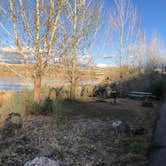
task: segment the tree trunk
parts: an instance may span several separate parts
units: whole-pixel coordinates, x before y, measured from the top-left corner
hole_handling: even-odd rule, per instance
[[[70,99],[75,99],[76,85],[76,65],[75,56],[73,61],[72,68],[72,73],[71,84],[70,87],[71,85],[70,90]]]
[[[34,100],[38,105],[40,101],[41,84],[41,77],[39,76],[35,78],[34,83]]]
[[[119,71],[120,69],[119,74],[119,94],[121,98],[122,95],[122,78],[123,80],[122,71],[122,62],[123,48],[123,30],[121,30],[120,35],[120,50],[119,54],[120,52],[119,63]]]
[[[75,95],[76,85],[75,81],[71,83],[71,87],[70,90],[71,88],[70,93],[70,99],[74,99],[73,100],[75,99]]]
[[[72,63],[71,70],[72,75],[71,76],[71,80],[70,95],[70,99],[75,99],[76,83],[76,53],[77,39],[76,35],[77,29],[77,0],[74,0],[74,13],[73,28],[73,35],[74,41],[72,49],[73,49]]]

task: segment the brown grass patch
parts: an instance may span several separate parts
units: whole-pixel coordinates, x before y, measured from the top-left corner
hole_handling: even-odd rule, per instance
[[[0,91],[0,107],[12,94],[12,92],[6,91]]]

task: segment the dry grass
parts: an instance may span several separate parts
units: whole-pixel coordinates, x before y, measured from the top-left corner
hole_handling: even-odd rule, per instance
[[[118,165],[141,166],[146,165],[148,149],[150,145],[155,122],[161,103],[154,100],[154,108],[146,108],[141,106],[141,101],[128,99],[118,99],[117,104],[113,104],[113,99],[104,99],[105,102],[101,102],[97,101],[97,98],[89,98],[87,101],[87,93],[85,94],[86,101],[84,97],[79,99],[79,101],[62,100],[60,105],[55,105],[55,112],[49,116],[43,116],[39,115],[37,116],[31,115],[24,119],[24,124],[23,128],[15,137],[11,138],[12,142],[16,142],[16,144],[12,144],[12,148],[9,146],[5,147],[5,150],[0,148],[0,156],[6,164],[10,159],[14,164],[17,159],[20,166],[27,160],[39,155],[45,155],[61,161],[62,165],[81,165],[83,166],[87,164],[98,165],[104,165],[108,166],[113,165]],[[122,120],[127,122],[132,128],[139,127],[145,128],[145,133],[140,136],[119,136],[114,134],[111,125],[114,120]],[[23,104],[25,100],[30,99],[31,94],[27,92],[27,93],[11,97],[12,100],[2,109],[4,110],[8,109],[13,111],[23,112]],[[22,143],[18,143],[17,139],[21,137],[25,137],[29,140],[27,144],[21,140]],[[5,111],[5,114],[1,114],[1,118],[5,119],[7,115]],[[47,88],[43,93],[43,98],[46,94]],[[76,95],[81,95],[78,91]],[[29,152],[26,149],[28,146]],[[10,153],[3,153],[7,151]],[[21,145],[21,150],[19,149]]]
[[[10,96],[11,98],[12,92],[6,91],[5,91],[0,91],[0,106],[8,99],[9,99]]]
[[[141,101],[126,99],[119,99],[117,104],[113,104],[111,99],[107,99],[106,102],[96,102],[94,98],[87,102],[75,101],[65,101],[62,103],[62,107],[50,116],[29,116],[24,122],[24,127],[16,137],[23,135],[29,139],[29,144],[22,147],[22,151],[18,156],[17,152],[18,144],[14,145],[10,149],[6,148],[11,152],[8,154],[0,154],[0,158],[2,156],[12,160],[17,159],[23,164],[27,158],[32,158],[36,155],[41,155],[52,156],[55,160],[60,160],[61,164],[65,166],[72,165],[81,165],[83,166],[87,164],[97,165],[101,165],[103,164],[107,166],[114,165],[119,165],[140,166],[146,165],[148,149],[150,145],[154,125],[157,114],[161,104],[160,102],[154,102],[154,108],[145,108],[141,106]],[[146,132],[142,135],[138,136],[121,136],[115,135],[110,124],[115,120],[124,120],[132,127],[144,127]],[[30,144],[35,150],[35,154],[32,152],[25,155],[24,149]],[[10,155],[15,153],[15,157],[13,159]]]

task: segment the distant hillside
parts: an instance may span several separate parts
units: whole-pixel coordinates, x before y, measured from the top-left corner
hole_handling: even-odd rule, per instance
[[[117,76],[117,72],[118,68],[116,67],[103,67],[105,68],[97,67],[79,67],[78,70],[78,75],[81,76],[80,80],[100,80],[98,81],[105,79],[106,77],[111,75],[111,76],[115,77],[116,74]],[[34,66],[33,64],[23,65],[25,64],[7,64],[7,65],[1,62],[0,63],[0,77],[15,77],[19,75],[17,74],[23,75],[28,78],[31,78],[31,74],[32,74],[34,70]],[[63,67],[58,67],[51,65],[50,65],[44,77],[56,79],[66,79],[65,74],[65,70],[67,70]],[[13,72],[11,71],[12,68]],[[6,66],[8,65],[8,67]],[[9,69],[10,67],[11,69]]]

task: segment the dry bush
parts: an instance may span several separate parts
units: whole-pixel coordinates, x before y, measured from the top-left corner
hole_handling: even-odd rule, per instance
[[[3,91],[1,92],[0,93],[0,106],[11,96],[11,92]]]

